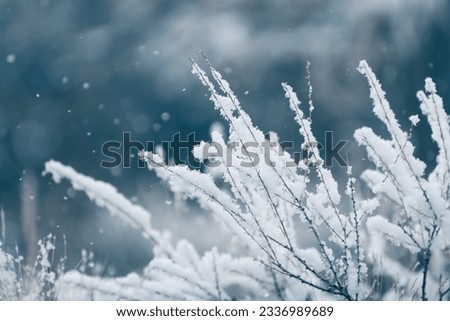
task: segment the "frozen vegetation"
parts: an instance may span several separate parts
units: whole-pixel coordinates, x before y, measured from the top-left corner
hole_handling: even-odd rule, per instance
[[[158,154],[151,151],[141,151],[140,156],[157,175],[168,184],[173,192],[187,199],[194,199],[224,228],[231,232],[233,249],[227,253],[214,248],[201,253],[187,240],[172,241],[170,231],[158,231],[152,225],[150,212],[126,199],[113,186],[76,172],[73,168],[52,160],[45,164],[45,174],[51,174],[57,184],[63,179],[69,180],[74,189],[85,192],[92,201],[126,224],[141,232],[153,249],[154,257],[146,268],[123,277],[109,278],[91,275],[84,269],[64,271],[64,258],[56,263],[50,258],[54,247],[51,236],[39,243],[39,255],[33,268],[21,268],[21,257],[0,252],[0,298],[6,300],[22,299],[97,300],[399,300],[448,300],[450,289],[450,137],[449,118],[433,81],[427,77],[424,90],[417,93],[422,116],[414,115],[409,117],[411,128],[403,130],[376,77],[366,62],[362,60],[357,70],[368,80],[374,113],[385,126],[388,134],[384,138],[368,127],[362,127],[355,132],[354,137],[358,144],[365,149],[372,165],[355,178],[349,165],[347,182],[338,182],[330,168],[325,167],[311,124],[314,109],[310,80],[308,103],[305,109],[292,87],[284,82],[282,87],[303,141],[302,148],[306,157],[294,166],[294,157],[282,149],[276,135],[265,136],[252,122],[227,82],[206,60],[210,76],[193,61],[192,70],[207,89],[215,108],[229,125],[228,134],[213,130],[210,142],[203,142],[192,151],[197,159],[217,165],[205,171],[194,170],[186,166],[166,165]],[[426,170],[426,164],[415,156],[411,137],[420,119],[429,123],[432,133],[431,138],[438,147],[435,168]],[[370,196],[360,190],[364,185],[370,188]],[[224,152],[232,146],[231,160]],[[358,159],[350,159],[349,163],[357,163]],[[304,238],[311,240],[305,245]],[[205,147],[210,153],[205,156]]]

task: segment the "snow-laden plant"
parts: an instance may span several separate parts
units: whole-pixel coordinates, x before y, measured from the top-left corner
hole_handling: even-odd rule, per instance
[[[55,286],[57,278],[64,273],[65,256],[61,258],[58,262],[55,262],[55,247],[56,237],[49,234],[37,243],[38,249],[38,253],[33,265],[23,266],[23,257],[19,255],[18,247],[16,245],[16,256],[6,253],[3,249],[0,241],[0,301],[5,300],[55,300],[57,297],[57,289]]]
[[[14,258],[9,254],[4,252],[0,246],[0,300],[12,300],[18,298],[20,290],[20,285],[16,273],[14,263]]]
[[[376,77],[365,62],[360,62],[359,70],[367,79],[371,88],[370,93],[373,103],[375,115],[384,123],[390,135],[389,139],[384,139],[374,133],[371,128],[365,127],[358,129],[354,136],[358,143],[364,146],[376,169],[363,171],[362,177],[377,197],[386,202],[392,207],[388,217],[378,215],[368,218],[367,225],[370,232],[380,234],[393,244],[408,251],[413,258],[409,265],[400,265],[385,254],[382,239],[374,239],[371,260],[375,267],[395,280],[402,296],[413,297],[419,296],[422,300],[433,299],[443,299],[450,291],[449,279],[450,211],[449,185],[450,181],[450,135],[449,118],[444,109],[442,98],[437,95],[435,84],[430,77],[425,80],[425,92],[421,91],[417,93],[422,113],[427,119],[432,131],[432,138],[438,146],[437,164],[427,177],[425,174],[426,164],[414,156],[414,147],[410,139],[411,134],[402,130],[394,114]],[[420,120],[416,114],[409,118],[414,127]]]
[[[207,62],[213,80],[193,61],[193,72],[210,92],[210,99],[230,127],[227,137],[216,131],[211,133],[211,142],[202,142],[193,149],[194,156],[202,161],[216,164],[211,172],[203,172],[180,165],[166,165],[158,154],[143,150],[140,155],[162,180],[166,181],[173,192],[195,200],[231,233],[234,239],[234,255],[220,252],[214,248],[204,253],[198,253],[193,245],[184,239],[173,245],[169,233],[155,230],[151,224],[151,213],[139,206],[131,203],[112,186],[83,175],[55,161],[46,162],[46,169],[57,183],[63,178],[69,179],[75,189],[85,191],[90,198],[129,225],[140,230],[154,246],[154,258],[143,271],[119,278],[104,278],[88,276],[78,272],[66,273],[58,282],[60,299],[162,299],[193,300],[273,299],[284,300],[329,299],[361,300],[368,299],[449,299],[449,261],[450,211],[449,207],[450,143],[449,118],[430,78],[426,80],[425,92],[419,92],[420,107],[432,129],[432,137],[439,149],[436,168],[426,177],[424,163],[413,155],[414,147],[410,140],[411,133],[402,130],[375,76],[364,60],[357,69],[368,79],[375,114],[386,126],[390,136],[386,139],[376,135],[371,128],[364,127],[356,131],[355,138],[366,150],[375,167],[363,172],[362,179],[372,190],[373,196],[365,197],[355,189],[361,182],[353,176],[349,166],[346,188],[340,188],[330,169],[326,168],[319,152],[318,143],[311,128],[313,109],[311,81],[307,116],[294,90],[284,82],[282,86],[303,140],[302,149],[307,157],[296,165],[292,156],[282,149],[276,135],[265,136],[254,124],[221,74]],[[418,115],[409,118],[414,126],[418,121]]]

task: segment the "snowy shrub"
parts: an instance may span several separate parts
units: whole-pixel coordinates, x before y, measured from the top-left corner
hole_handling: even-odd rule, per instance
[[[14,263],[14,259],[11,255],[6,253],[0,248],[0,300],[12,300],[18,298],[20,292],[20,288],[16,274]]]
[[[306,157],[296,165],[292,156],[282,149],[276,135],[265,136],[252,122],[228,84],[206,59],[212,79],[193,61],[193,72],[207,88],[215,108],[229,125],[228,136],[213,130],[210,142],[202,142],[193,149],[194,157],[210,165],[210,171],[199,171],[180,165],[166,165],[157,153],[142,151],[140,155],[162,180],[166,181],[173,192],[195,200],[225,228],[231,232],[233,239],[233,255],[214,249],[200,254],[188,240],[180,240],[174,246],[169,232],[156,231],[151,224],[151,214],[143,208],[130,202],[109,184],[95,180],[53,160],[46,163],[45,171],[52,174],[56,183],[67,178],[75,189],[82,190],[97,204],[143,234],[154,247],[154,257],[144,270],[118,278],[95,277],[74,271],[64,274],[57,282],[59,299],[172,300],[273,300],[342,299],[346,300],[385,299],[431,300],[448,299],[450,290],[449,271],[450,211],[449,207],[450,179],[450,139],[449,118],[431,79],[426,79],[424,91],[417,94],[422,112],[432,129],[432,138],[439,148],[436,167],[426,176],[425,163],[414,156],[414,147],[411,141],[412,128],[419,120],[418,115],[410,116],[411,130],[403,131],[378,81],[366,62],[362,61],[358,69],[368,80],[374,113],[386,126],[389,138],[380,137],[367,127],[359,128],[353,137],[364,147],[374,167],[364,171],[360,180],[352,176],[352,169],[348,166],[348,180],[341,187],[329,168],[325,167],[311,126],[313,109],[312,90],[309,80],[309,101],[306,115],[293,88],[284,82],[282,86],[303,140],[302,149]],[[360,184],[368,184],[373,194],[368,196],[357,191]],[[0,258],[0,264],[8,266],[8,259]]]
[[[65,256],[56,262],[54,254],[55,248],[56,237],[50,234],[38,242],[38,254],[32,266],[22,266],[23,257],[19,255],[18,247],[16,245],[16,256],[13,256],[3,251],[0,241],[0,300],[55,300],[57,297],[56,279],[64,273]]]

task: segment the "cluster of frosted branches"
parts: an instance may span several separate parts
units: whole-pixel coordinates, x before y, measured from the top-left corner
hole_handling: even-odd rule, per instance
[[[8,300],[17,299],[19,295],[18,294],[19,286],[14,263],[14,258],[9,254],[4,252],[0,246],[0,300]]]
[[[133,273],[121,278],[103,278],[96,276],[91,276],[75,271],[68,273],[59,280],[59,299],[68,300],[84,300],[88,299],[99,300],[238,300],[263,299],[269,295],[268,289],[271,285],[266,280],[265,271],[249,258],[234,258],[227,254],[221,254],[214,248],[200,256],[189,242],[182,240],[177,245],[171,258],[157,256],[149,264],[141,274]]]
[[[270,290],[273,285],[267,278],[266,271],[250,257],[232,257],[227,254],[219,253],[215,248],[199,256],[192,244],[185,240],[180,240],[174,248],[171,244],[169,231],[162,233],[154,229],[151,224],[151,214],[143,208],[129,201],[110,184],[90,178],[77,172],[72,168],[55,161],[48,161],[46,165],[46,173],[51,173],[56,183],[64,178],[69,180],[75,189],[83,191],[98,205],[107,209],[111,215],[119,217],[125,224],[142,231],[144,237],[148,238],[154,247],[154,257],[141,274],[134,273],[121,278],[104,278],[89,275],[75,271],[68,272],[58,280],[58,299],[137,300],[229,300],[263,298],[270,295]]]
[[[411,141],[412,129],[420,119],[417,115],[409,117],[413,127],[408,131],[402,130],[375,76],[365,61],[360,62],[359,70],[368,80],[375,114],[385,125],[391,138],[385,139],[375,134],[371,128],[363,127],[354,132],[356,141],[365,148],[376,169],[365,170],[361,176],[376,197],[363,197],[357,190],[358,182],[349,166],[346,186],[340,186],[330,170],[324,166],[312,128],[311,114],[314,109],[309,69],[308,74],[308,116],[301,108],[301,103],[292,87],[283,82],[282,86],[303,140],[302,148],[305,158],[296,164],[290,154],[282,149],[275,134],[267,136],[256,127],[221,74],[205,58],[211,77],[192,60],[193,72],[207,88],[214,106],[230,127],[227,136],[213,130],[210,142],[202,142],[193,149],[194,156],[212,167],[211,171],[198,171],[182,165],[167,165],[157,153],[142,151],[140,156],[174,192],[195,200],[239,241],[239,251],[233,250],[234,256],[212,249],[201,254],[185,239],[172,246],[170,233],[157,231],[151,225],[149,212],[129,201],[108,184],[77,173],[71,168],[54,161],[46,163],[46,172],[51,173],[57,183],[62,178],[69,179],[74,188],[85,191],[91,199],[127,224],[141,231],[151,241],[155,256],[143,271],[119,278],[104,278],[73,271],[67,273],[57,281],[59,299],[129,299],[224,300],[269,298],[282,300],[327,299],[359,300],[364,299],[448,299],[450,288],[448,276],[449,267],[450,203],[450,139],[449,118],[430,78],[426,80],[425,92],[419,92],[420,108],[432,128],[432,137],[439,149],[436,168],[426,177],[425,164],[414,156],[414,147]]]
[[[55,263],[55,247],[56,237],[50,234],[37,242],[38,254],[32,266],[22,266],[23,257],[19,255],[18,247],[16,245],[16,256],[4,252],[0,244],[0,300],[53,300],[57,298],[56,278],[64,274],[64,265],[66,257],[64,256]]]
[[[282,85],[304,141],[302,147],[307,157],[297,165],[289,154],[283,150],[275,137],[267,139],[263,132],[254,126],[228,84],[217,71],[207,62],[213,80],[193,61],[193,72],[208,89],[215,107],[229,124],[229,131],[227,141],[219,132],[212,132],[212,142],[203,142],[192,151],[199,160],[215,162],[214,175],[193,170],[183,166],[171,166],[163,164],[160,157],[150,152],[144,152],[140,154],[164,181],[168,182],[173,191],[195,199],[218,220],[231,229],[240,239],[243,254],[251,256],[264,266],[273,279],[275,294],[281,299],[292,298],[293,288],[305,286],[309,289],[307,295],[317,297],[319,292],[353,301],[365,297],[368,291],[365,285],[367,270],[361,245],[360,228],[362,218],[370,214],[379,205],[373,200],[359,202],[355,199],[353,177],[349,179],[349,194],[347,199],[352,205],[352,212],[343,212],[337,183],[329,169],[325,168],[319,152],[317,141],[311,129],[311,118],[305,116],[300,107],[300,102],[292,88],[287,83]],[[298,224],[305,225],[315,244],[304,247],[299,241]],[[212,156],[204,159],[204,149],[213,149]],[[229,185],[228,189],[218,188],[222,181]],[[310,115],[314,108],[311,98],[309,104]],[[312,175],[317,183],[311,183]]]
[[[368,80],[375,115],[384,123],[390,135],[390,139],[384,139],[374,133],[371,128],[365,127],[358,129],[355,133],[355,138],[359,144],[364,146],[376,169],[364,171],[362,178],[367,182],[373,193],[381,199],[388,200],[393,209],[389,213],[389,217],[377,215],[368,219],[367,224],[369,231],[383,235],[393,244],[410,252],[413,258],[410,266],[401,266],[389,269],[383,268],[383,264],[392,258],[387,257],[382,244],[378,242],[371,259],[375,266],[380,265],[380,269],[395,280],[406,273],[410,275],[410,284],[398,281],[404,297],[413,298],[419,296],[421,300],[434,299],[442,299],[449,291],[448,273],[450,236],[450,200],[449,196],[450,154],[450,140],[449,117],[445,112],[442,100],[437,94],[435,85],[429,77],[425,82],[425,92],[419,91],[417,95],[422,113],[427,119],[432,131],[432,139],[436,142],[439,151],[435,168],[426,178],[425,171],[425,163],[414,156],[414,147],[410,139],[412,134],[402,130],[394,114],[376,77],[366,62],[362,61],[358,69]],[[409,117],[413,127],[419,120],[417,115]]]

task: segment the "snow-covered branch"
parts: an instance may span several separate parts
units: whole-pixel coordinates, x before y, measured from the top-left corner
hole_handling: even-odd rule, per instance
[[[302,110],[300,100],[292,87],[283,82],[282,86],[303,140],[301,152],[307,156],[297,164],[289,153],[283,150],[276,134],[266,135],[253,124],[229,84],[205,57],[208,74],[192,59],[192,71],[207,89],[215,108],[229,125],[228,135],[213,130],[210,142],[202,142],[193,148],[193,155],[205,164],[206,171],[195,170],[186,166],[165,164],[155,151],[141,151],[139,155],[158,176],[168,184],[173,192],[194,200],[234,237],[233,255],[213,248],[201,253],[186,239],[172,245],[167,232],[153,229],[150,212],[128,200],[110,185],[78,173],[74,169],[52,160],[46,163],[45,173],[52,173],[55,183],[67,178],[75,189],[84,191],[94,202],[122,220],[126,224],[138,229],[155,244],[155,256],[144,270],[118,278],[104,278],[74,271],[67,272],[56,280],[52,279],[43,254],[43,280],[54,285],[61,299],[231,300],[254,299],[304,300],[313,298],[354,300],[369,299],[448,299],[450,290],[449,280],[450,228],[450,134],[449,117],[431,79],[425,80],[425,91],[417,92],[421,110],[432,130],[432,138],[439,149],[435,168],[427,172],[425,163],[414,155],[415,148],[411,138],[420,119],[416,114],[409,117],[411,129],[404,131],[373,70],[362,60],[358,68],[368,81],[375,116],[386,126],[388,137],[381,137],[370,126],[355,130],[354,139],[365,148],[373,167],[363,171],[361,179],[354,177],[349,166],[347,185],[342,185],[323,161],[313,129],[312,113],[315,109],[312,96],[311,73],[307,64],[308,115]],[[4,288],[0,295],[11,295],[11,256],[0,253],[0,283]],[[371,189],[370,195],[364,195],[359,189],[363,182]],[[208,164],[216,164],[208,172]]]

